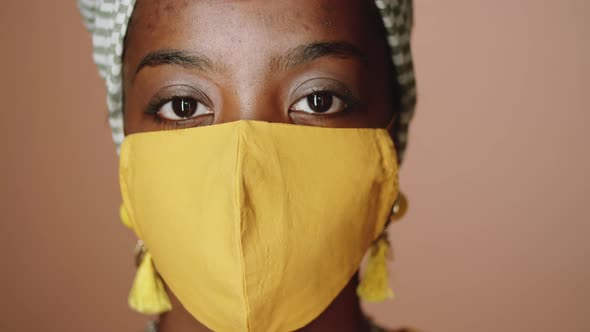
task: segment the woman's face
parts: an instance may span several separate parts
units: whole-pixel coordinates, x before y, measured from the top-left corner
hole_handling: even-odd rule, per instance
[[[209,125],[244,119],[330,127],[387,127],[395,111],[392,106],[391,67],[386,44],[372,0],[218,0],[138,0],[128,31],[124,61],[124,118],[126,134]]]

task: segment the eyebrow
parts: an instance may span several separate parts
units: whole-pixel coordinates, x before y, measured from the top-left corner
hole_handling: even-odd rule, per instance
[[[348,42],[317,42],[309,44],[302,45],[289,50],[285,56],[278,56],[273,58],[271,62],[271,67],[275,70],[286,70],[309,63],[320,58],[327,57],[333,57],[343,59],[349,59],[358,61],[367,67],[368,63],[368,57],[361,49]]]
[[[218,69],[210,58],[201,54],[182,50],[170,49],[161,49],[147,54],[142,60],[135,71],[135,77],[144,67],[154,67],[164,65],[175,65],[190,69],[197,69],[203,71],[212,71]]]
[[[275,56],[271,59],[271,69],[277,71],[282,71],[286,70],[309,63],[320,58],[331,57],[356,60],[366,66],[368,64],[367,55],[357,47],[347,42],[317,42],[303,45],[290,49],[285,55]],[[154,67],[164,65],[174,65],[189,69],[195,69],[207,72],[214,71],[221,72],[222,68],[218,65],[210,58],[202,54],[197,52],[173,49],[163,49],[148,53],[138,65],[134,77],[145,67]]]

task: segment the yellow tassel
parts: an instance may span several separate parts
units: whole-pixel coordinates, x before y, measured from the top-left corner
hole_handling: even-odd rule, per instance
[[[160,314],[171,310],[172,306],[169,298],[165,290],[163,282],[156,272],[150,252],[145,252],[138,267],[135,278],[128,300],[129,306],[137,312],[150,315],[155,314]]]
[[[366,269],[360,284],[357,288],[357,295],[362,299],[368,302],[381,302],[385,300],[394,298],[394,294],[389,285],[388,278],[387,263],[386,259],[390,257],[390,245],[385,231],[376,241],[372,246]]]

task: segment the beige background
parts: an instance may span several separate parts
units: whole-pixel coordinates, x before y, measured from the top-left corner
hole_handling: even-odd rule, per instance
[[[415,58],[420,96],[407,157],[400,180],[412,206],[406,219],[392,228],[397,259],[391,266],[398,300],[369,308],[379,321],[392,326],[408,324],[435,332],[548,331],[590,331],[590,218],[588,214],[590,191],[589,125],[590,121],[590,1],[584,0],[445,0],[416,0]],[[104,88],[91,61],[90,39],[82,27],[73,1],[2,0],[0,15],[0,88],[1,94],[0,151],[0,331],[140,331],[144,319],[126,309],[126,297],[133,273],[131,257],[134,239],[119,223],[117,213],[119,199],[116,157],[106,121]]]

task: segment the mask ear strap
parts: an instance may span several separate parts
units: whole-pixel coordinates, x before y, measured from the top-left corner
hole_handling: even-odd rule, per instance
[[[388,124],[385,128],[388,132],[390,131],[393,126],[393,125],[399,114],[400,113],[394,113],[394,114]]]

